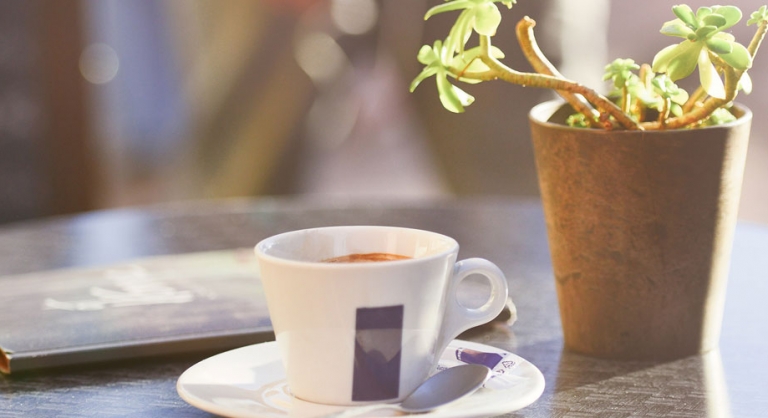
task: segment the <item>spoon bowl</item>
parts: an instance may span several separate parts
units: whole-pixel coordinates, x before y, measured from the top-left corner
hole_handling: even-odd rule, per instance
[[[339,413],[330,415],[329,417],[352,417],[380,409],[394,409],[408,413],[421,413],[430,411],[464,397],[474,392],[481,387],[491,374],[491,370],[485,366],[477,364],[464,364],[438,372],[426,380],[399,404],[377,404],[348,409]]]
[[[488,367],[477,364],[466,364],[444,370],[432,376],[423,383],[400,404],[400,409],[406,412],[412,413],[427,412],[471,394],[481,387],[490,375],[491,371]]]

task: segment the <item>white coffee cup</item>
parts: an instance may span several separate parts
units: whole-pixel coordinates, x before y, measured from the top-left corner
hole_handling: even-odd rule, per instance
[[[339,405],[351,405],[375,402],[396,402],[407,396],[428,377],[448,343],[465,330],[490,321],[503,309],[508,295],[507,281],[499,268],[487,260],[476,258],[456,262],[459,246],[455,239],[436,233],[406,228],[375,226],[340,226],[293,231],[268,238],[255,245],[271,320],[286,371],[288,385],[294,396],[312,402]],[[466,277],[474,274],[486,276],[492,287],[488,302],[477,308],[464,307],[457,298],[458,285]],[[405,260],[353,263],[329,263],[322,260],[353,254],[385,253],[411,257]]]

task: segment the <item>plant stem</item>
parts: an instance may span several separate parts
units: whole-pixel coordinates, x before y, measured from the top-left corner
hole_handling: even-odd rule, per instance
[[[624,85],[622,88],[622,106],[621,108],[624,113],[627,114],[630,112],[631,104],[631,99],[628,88]]]
[[[671,99],[667,98],[665,98],[663,103],[663,107],[661,112],[659,114],[658,121],[660,124],[662,129],[666,129],[666,121],[669,116],[671,105]]]
[[[664,125],[658,122],[648,122],[641,124],[644,129],[652,130],[655,129],[679,129],[703,120],[710,116],[714,111],[728,103],[729,100],[718,99],[710,97],[700,106],[688,113],[686,113],[681,116],[669,119]]]
[[[537,87],[551,88],[557,90],[559,94],[563,92],[580,94],[600,111],[607,113],[626,129],[642,129],[640,125],[623,112],[617,105],[595,91],[575,82],[566,79],[557,72],[540,50],[533,34],[534,20],[526,16],[517,23],[517,36],[524,54],[533,67],[539,73],[519,73],[510,69],[491,57],[487,54],[482,54],[483,62],[492,69],[498,72],[499,78],[512,83]],[[577,105],[570,104],[578,111]],[[491,44],[488,38],[485,42]],[[592,111],[585,114],[592,115]]]
[[[650,65],[645,63],[640,65],[638,76],[643,86],[646,90],[652,90],[652,85],[653,73]],[[645,120],[647,107],[642,100],[637,100],[635,103],[635,109],[633,109],[634,113],[638,118],[638,122],[643,123]]]
[[[537,73],[548,75],[559,78],[565,78],[540,50],[533,35],[532,29],[536,22],[526,16],[516,25],[517,35],[522,52]],[[592,107],[589,103],[582,95],[569,93],[564,91],[558,91],[559,95],[570,104],[575,111],[584,114],[591,127],[596,128],[601,127],[598,121],[600,118],[600,113]],[[525,43],[520,39],[529,39],[533,41]]]
[[[758,28],[749,45],[747,48],[753,58],[756,54],[760,46],[763,39],[768,31],[768,22],[764,21],[759,24]]]
[[[701,100],[706,96],[706,92],[702,86],[699,86],[689,98],[683,106],[682,109],[684,113],[688,113],[688,112],[692,111],[697,102]]]

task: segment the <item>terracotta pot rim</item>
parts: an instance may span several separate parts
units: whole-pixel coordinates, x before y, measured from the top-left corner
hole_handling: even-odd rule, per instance
[[[751,121],[753,116],[752,111],[746,106],[738,102],[734,103],[734,107],[741,115],[734,121],[723,124],[692,129],[655,130],[651,131],[625,130],[611,130],[584,128],[577,128],[554,122],[549,122],[550,117],[563,106],[568,104],[564,100],[556,99],[536,104],[529,112],[529,119],[531,122],[549,129],[573,131],[588,132],[598,135],[615,135],[620,132],[623,135],[643,135],[651,133],[655,135],[674,135],[675,133],[705,130],[727,129],[747,123]]]

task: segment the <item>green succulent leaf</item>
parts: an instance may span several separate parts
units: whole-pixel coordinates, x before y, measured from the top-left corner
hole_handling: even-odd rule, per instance
[[[706,25],[708,26],[702,26],[698,28],[695,32],[695,35],[697,39],[705,39],[709,37],[715,33],[719,30],[716,26],[710,25]]]
[[[676,117],[682,116],[683,114],[683,107],[680,105],[682,104],[674,103],[674,101],[670,107],[670,113]]]
[[[713,11],[713,15],[722,16],[725,20],[724,24],[720,25],[716,25],[721,31],[729,28],[733,26],[739,22],[742,18],[742,14],[741,10],[737,7],[733,6],[717,6]]]
[[[687,92],[676,84],[665,74],[659,74],[651,80],[651,84],[653,87],[653,92],[660,98],[665,99],[669,99],[674,103],[682,105],[688,100],[689,96]],[[659,100],[660,104],[657,110],[661,110],[661,106],[664,103]]]
[[[653,58],[652,71],[659,73],[666,73],[674,81],[687,77],[694,71],[697,64],[700,51],[704,48],[704,44],[700,42],[683,41],[679,44],[670,46],[663,49]]]
[[[741,77],[738,84],[738,88],[746,94],[751,94],[752,90],[753,87],[751,78],[747,72],[744,72]]]
[[[672,80],[675,81],[682,79],[692,74],[696,67],[700,53],[704,47],[700,43],[684,42],[679,49],[679,54],[668,64],[667,73]]]
[[[707,16],[713,13],[713,10],[709,7],[699,7],[701,8],[697,9],[696,16],[699,21],[703,19]]]
[[[695,14],[688,5],[676,5],[672,9],[677,19],[665,23],[662,28],[661,33],[671,36],[682,37],[694,41],[708,38],[738,23],[742,16],[741,12],[737,7],[731,6],[700,7]]]
[[[747,48],[736,42],[732,42],[732,52],[723,54],[722,53],[718,54],[726,63],[735,69],[742,71],[750,68],[752,64],[752,57]]]
[[[760,24],[764,22],[768,21],[768,6],[763,5],[756,11],[751,14],[750,18],[747,23],[747,25]]]
[[[474,102],[474,97],[455,86],[448,81],[446,77],[437,76],[437,85],[440,101],[446,109],[454,113],[464,113],[464,107],[469,105]]]
[[[434,52],[433,48],[428,45],[423,45],[419,51],[417,55],[417,60],[424,65],[428,65],[433,62],[439,58],[435,52]]]
[[[721,39],[730,42],[735,42],[735,36],[729,33],[725,32],[719,32],[712,36],[712,38]]]
[[[473,6],[474,2],[470,0],[454,0],[435,6],[429,9],[424,16],[424,21],[435,15],[441,13],[457,10],[469,8]]]
[[[633,82],[628,86],[631,96],[642,103],[646,107],[661,110],[663,106],[663,101],[655,92],[645,87],[645,84],[638,82]]]
[[[709,57],[708,52],[704,49],[702,49],[699,55],[698,63],[700,80],[701,85],[707,93],[709,95],[716,98],[723,99],[726,97],[724,85]]]
[[[502,19],[501,14],[496,5],[490,2],[485,2],[477,5],[474,9],[475,10],[473,28],[474,26],[475,31],[482,35],[492,36],[495,35],[497,29]]]
[[[733,48],[733,42],[729,42],[725,40],[715,37],[706,40],[706,44],[708,49],[713,52],[719,55],[724,54],[728,54],[732,52]]]
[[[681,5],[677,5],[672,8],[674,14],[686,25],[691,28],[695,28],[697,25],[697,20],[696,16],[692,10],[688,5],[683,4]]]
[[[662,27],[660,32],[665,35],[669,36],[673,36],[682,38],[686,38],[695,32],[680,19],[675,19],[665,23]]]
[[[672,60],[678,54],[677,50],[679,45],[671,45],[664,48],[656,54],[653,60],[652,65],[652,71],[658,73],[662,73],[666,72],[669,64]]]
[[[423,80],[434,75],[438,77],[446,78],[447,71],[446,66],[443,61],[443,52],[444,48],[442,42],[438,40],[434,42],[432,47],[425,45],[421,47],[417,55],[417,59],[426,66],[411,83],[410,87],[410,91],[413,92]]]
[[[471,10],[464,10],[457,19],[454,25],[453,25],[445,42],[446,48],[445,52],[451,54],[455,52],[462,53],[465,45],[472,33],[473,16]]]
[[[589,128],[590,126],[587,116],[581,113],[577,113],[569,116],[566,120],[566,124],[571,127],[578,128]]]
[[[679,89],[679,91],[674,94],[671,95],[671,100],[676,104],[681,105],[681,106],[687,102],[689,98],[689,94],[684,90],[683,89]]]
[[[703,121],[701,125],[706,126],[714,126],[735,121],[736,117],[728,110],[724,108],[718,108],[705,120]]]
[[[674,104],[682,105],[684,104],[689,100],[689,95],[684,89],[680,88],[675,85],[676,89],[670,93],[670,98]]]
[[[446,40],[447,53],[462,52],[473,31],[486,36],[494,36],[501,22],[501,14],[496,3],[501,3],[509,7],[515,4],[516,0],[448,0],[447,2],[429,9],[425,15],[425,20],[436,14],[450,11],[463,10],[452,27]]]
[[[694,15],[689,6],[679,5],[672,8],[678,19],[666,23],[662,29],[662,33],[688,39],[681,43],[663,48],[654,58],[652,68],[654,72],[666,74],[672,82],[687,77],[698,67],[700,83],[709,96],[724,99],[726,95],[723,82],[717,69],[710,58],[710,54],[716,54],[721,60],[718,65],[726,64],[741,72],[751,67],[752,57],[746,48],[737,42],[732,35],[721,31],[735,25],[743,17],[738,7],[726,6],[700,7]]]
[[[637,78],[637,76],[631,72],[640,68],[632,59],[616,59],[605,67],[605,72],[602,80],[612,80],[615,88],[620,89],[629,85],[632,80]]]
[[[436,67],[426,67],[422,72],[418,74],[416,78],[411,82],[409,89],[412,94],[418,86],[423,80],[432,76],[436,74],[438,70]]]
[[[716,13],[711,13],[713,14],[708,15],[701,19],[701,23],[705,26],[713,26],[717,29],[722,27],[726,25],[727,21],[725,17],[721,15]]]

